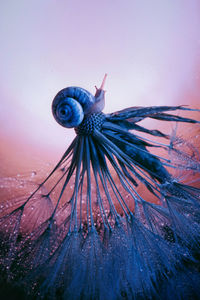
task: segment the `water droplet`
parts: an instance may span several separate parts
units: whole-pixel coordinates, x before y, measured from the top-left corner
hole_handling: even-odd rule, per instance
[[[32,170],[31,175],[32,178],[37,174],[36,171],[33,171]]]

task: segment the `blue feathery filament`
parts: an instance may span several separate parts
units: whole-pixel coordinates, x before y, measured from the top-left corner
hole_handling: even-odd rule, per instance
[[[59,124],[66,126],[73,113],[62,121],[70,108],[65,106],[62,112],[62,100],[66,106],[72,102],[74,109],[73,95],[77,95],[75,101],[79,101],[78,112],[83,101],[78,99],[84,92],[84,106],[89,96],[90,104],[80,117],[80,123],[75,128],[76,136],[58,163],[46,179],[29,196],[17,197],[1,207],[0,224],[1,256],[0,254],[2,291],[8,299],[11,292],[23,299],[116,299],[198,299],[200,282],[199,269],[200,205],[200,189],[176,178],[170,170],[176,170],[185,175],[191,174],[199,180],[200,166],[198,150],[173,134],[171,137],[158,130],[151,130],[138,124],[142,119],[150,118],[168,122],[181,122],[191,124],[200,123],[195,120],[169,113],[173,111],[191,111],[181,106],[133,107],[110,114],[101,113],[104,102],[103,84],[94,97],[85,90],[73,87],[62,90],[62,98],[58,92],[52,108],[55,119],[61,114]],[[158,156],[148,149],[160,149],[166,153]],[[47,191],[46,186],[47,182],[51,188]],[[187,146],[191,151],[184,151]]]

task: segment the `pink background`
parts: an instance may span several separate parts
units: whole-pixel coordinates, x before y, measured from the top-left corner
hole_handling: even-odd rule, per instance
[[[100,1],[90,0],[44,0],[14,1],[8,0],[0,2],[0,35],[1,39],[0,56],[0,89],[1,105],[0,116],[1,138],[1,162],[3,175],[14,175],[20,170],[24,171],[34,167],[39,167],[44,162],[55,163],[66,148],[75,131],[63,128],[54,121],[51,112],[51,102],[56,93],[61,89],[67,86],[74,85],[83,87],[94,93],[94,85],[99,86],[105,73],[108,73],[106,87],[107,91],[105,113],[131,106],[188,104],[196,108],[200,106],[200,0],[170,0],[164,1],[156,0],[104,0]]]

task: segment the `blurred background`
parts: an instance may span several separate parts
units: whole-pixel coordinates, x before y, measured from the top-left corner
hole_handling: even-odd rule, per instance
[[[0,155],[1,163],[1,175],[6,176],[41,168],[43,164],[54,164],[66,149],[74,134],[73,129],[66,129],[58,125],[53,118],[51,112],[51,102],[55,95],[60,89],[72,85],[83,87],[94,93],[95,85],[100,86],[104,74],[108,73],[106,88],[106,103],[105,112],[111,112],[130,106],[171,105],[189,105],[195,108],[200,108],[200,0],[170,0],[166,1],[152,0],[103,0],[99,1],[89,0],[28,0],[2,0],[0,4],[0,38],[1,42],[0,57],[0,87],[1,107],[0,111],[1,145]],[[171,131],[173,125],[166,125]],[[195,114],[195,118],[200,118],[199,114]]]

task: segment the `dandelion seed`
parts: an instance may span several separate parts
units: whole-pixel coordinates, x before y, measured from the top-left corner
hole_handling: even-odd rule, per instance
[[[190,111],[191,109],[180,106],[132,107],[110,114],[103,114],[105,99],[104,85],[106,78],[106,74],[103,83],[94,96],[82,88],[72,87],[61,90],[54,99],[51,110],[57,122],[64,127],[75,128],[76,136],[56,166],[43,182],[27,197],[16,197],[5,206],[3,205],[0,217],[2,248],[1,263],[7,282],[22,288],[25,294],[40,299],[167,299],[173,295],[177,297],[177,291],[172,289],[179,280],[187,283],[185,290],[195,296],[199,287],[192,282],[199,280],[196,261],[199,250],[200,224],[200,189],[196,187],[180,181],[181,175],[175,177],[172,171],[177,170],[185,175],[192,173],[194,177],[199,177],[200,166],[198,150],[191,144],[178,137],[174,130],[171,137],[157,129],[152,131],[137,124],[146,118],[169,122],[196,124],[200,122],[170,113],[176,111]],[[192,273],[190,283],[184,275],[185,270]],[[27,186],[22,180],[18,188]],[[30,176],[34,178],[37,172],[33,171]],[[152,151],[158,148],[158,152]]]

